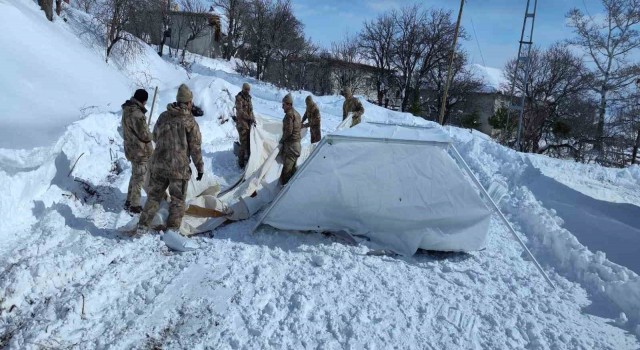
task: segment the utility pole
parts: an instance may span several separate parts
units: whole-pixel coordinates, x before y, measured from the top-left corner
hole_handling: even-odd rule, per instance
[[[455,57],[455,53],[460,24],[465,0],[461,0],[460,5],[454,36],[452,48],[448,68],[447,79],[445,83],[445,89],[443,94],[442,101],[439,118],[439,123],[444,126],[444,119],[446,108],[446,103],[451,79],[452,71],[452,65]]]
[[[516,149],[522,151],[521,137],[522,129],[525,100],[526,93],[528,89],[530,70],[531,64],[530,55],[533,42],[533,32],[535,20],[535,15],[537,7],[537,0],[534,0],[533,7],[533,11],[530,12],[530,5],[531,1],[527,0],[527,2],[522,30],[519,45],[518,55],[516,61],[514,75],[509,97],[510,101],[510,105],[507,113],[506,124],[505,141],[508,141],[510,134],[509,129],[511,110],[517,110],[519,114],[517,134],[516,137]],[[522,81],[523,89],[518,104],[513,104],[516,84],[518,80],[518,73],[522,64],[524,71],[524,80]],[[525,37],[526,29],[529,29],[529,36]]]

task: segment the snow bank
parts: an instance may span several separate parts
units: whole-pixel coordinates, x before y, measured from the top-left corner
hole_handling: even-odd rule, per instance
[[[528,159],[535,156],[521,154],[490,141],[483,140],[457,128],[450,128],[451,135],[457,139],[460,152],[486,188],[493,181],[501,181],[509,185],[510,199],[502,203],[502,210],[509,215],[510,219],[520,231],[526,235],[527,243],[534,254],[544,264],[554,268],[556,272],[584,286],[598,300],[605,300],[591,306],[593,313],[610,315],[617,308],[625,313],[631,324],[638,324],[640,320],[640,287],[640,278],[637,274],[625,267],[609,261],[604,253],[591,251],[577,240],[576,235],[563,227],[564,222],[554,210],[546,208],[536,197],[536,193],[528,187],[532,180],[532,171],[540,173]],[[583,172],[564,172],[564,177],[582,178]],[[614,170],[598,170],[600,166],[588,165],[599,173],[609,172]],[[566,165],[569,166],[582,167],[582,165]],[[606,231],[598,234],[608,234]]]
[[[108,65],[82,43],[58,16],[54,22],[49,22],[33,1],[25,0],[17,0],[9,2],[0,2],[0,46],[5,53],[0,56],[0,66],[2,71],[0,81],[0,104],[2,108],[0,123],[0,148],[30,148],[37,146],[49,145],[60,136],[69,123],[91,112],[99,111],[118,110],[120,106],[114,101],[121,101],[131,94],[127,79],[116,69]]]

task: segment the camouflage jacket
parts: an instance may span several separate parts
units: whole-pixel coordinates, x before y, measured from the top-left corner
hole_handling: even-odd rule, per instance
[[[321,120],[320,113],[319,109],[315,103],[311,103],[311,105],[308,105],[304,115],[302,119],[302,123],[304,123],[307,119],[309,124],[304,126],[308,126],[312,128],[316,127],[320,127]]]
[[[156,144],[156,148],[151,159],[150,166],[150,171],[154,174],[169,179],[176,179],[187,180],[191,177],[190,158],[194,163],[196,168],[199,173],[204,172],[204,166],[201,151],[201,135],[199,127],[193,116],[189,110],[181,108],[177,103],[167,105],[167,110],[160,115],[153,131],[153,137]]]
[[[251,125],[255,120],[252,103],[252,99],[250,95],[245,95],[241,92],[236,95],[235,103],[237,122],[236,122],[238,127],[241,128],[249,129]]]
[[[282,145],[282,151],[286,153],[300,156],[301,148],[301,118],[299,114],[296,110],[292,108],[289,113],[285,113],[283,121],[283,133],[280,142]]]
[[[147,161],[153,152],[153,147],[151,137],[145,116],[146,110],[142,103],[132,98],[122,105],[123,112],[121,122],[122,132],[124,141],[125,157],[130,161],[134,162]]]
[[[343,104],[343,120],[347,118],[349,113],[352,112],[356,115],[362,116],[364,113],[364,108],[362,104],[357,98],[352,96],[352,97],[345,99],[344,103]]]

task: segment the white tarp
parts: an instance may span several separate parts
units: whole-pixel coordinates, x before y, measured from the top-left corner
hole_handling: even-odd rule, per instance
[[[245,169],[242,181],[221,195],[210,193],[201,194],[188,201],[191,210],[203,209],[213,209],[226,215],[219,217],[207,219],[185,216],[181,230],[183,234],[188,235],[208,230],[213,230],[227,220],[238,220],[247,219],[272,201],[280,191],[279,179],[282,169],[282,160],[278,157],[279,149],[279,142],[282,132],[282,121],[263,117],[256,115],[256,127],[252,128],[250,138],[251,155]],[[307,144],[302,147],[301,155],[297,161],[300,166],[311,152],[312,146]],[[306,133],[306,129],[302,130],[302,138]]]
[[[202,181],[195,181],[195,174],[189,182],[186,201],[189,208],[183,220],[180,232],[187,236],[201,232],[214,229],[228,220],[240,220],[248,218],[273,200],[280,190],[279,178],[282,170],[282,161],[277,157],[279,152],[279,142],[282,132],[282,121],[262,116],[256,114],[256,126],[251,129],[250,141],[251,155],[239,182],[221,194],[219,185],[215,182],[211,174],[206,173]],[[163,202],[162,206],[155,216],[151,226],[155,227],[164,225],[168,214],[167,204]],[[303,145],[301,155],[298,161],[298,165],[302,164],[309,155],[312,149],[312,145]],[[118,230],[123,231],[131,231],[135,229],[139,218],[135,218]],[[307,129],[303,129],[302,136],[306,135]],[[189,212],[199,214],[190,216]]]
[[[353,128],[339,131],[326,137],[265,213],[260,222],[280,229],[311,231],[344,231],[356,235],[363,235],[383,247],[405,255],[412,255],[419,248],[444,251],[473,251],[484,247],[491,213],[477,192],[447,151],[450,146],[450,138],[439,129],[363,123]]]

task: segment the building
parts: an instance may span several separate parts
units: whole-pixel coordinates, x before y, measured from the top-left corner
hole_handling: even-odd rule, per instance
[[[169,46],[170,48],[182,50],[187,42],[187,51],[207,57],[216,57],[220,56],[221,50],[221,43],[223,35],[221,28],[221,20],[219,14],[209,13],[197,13],[181,11],[170,11],[168,18],[168,29],[164,30],[167,19],[161,11],[149,11],[143,16],[137,16],[130,21],[126,26],[127,31],[151,45],[160,45],[163,41],[163,35],[165,39],[164,44]]]
[[[480,124],[478,130],[490,136],[495,136],[496,132],[489,123],[489,118],[493,116],[501,107],[508,107],[509,101],[506,95],[505,95],[499,91],[487,91],[485,92],[478,92],[471,94],[467,100],[461,103],[460,109],[464,115],[475,114]],[[515,112],[513,117],[517,118],[517,114]]]
[[[169,47],[176,49],[183,49],[188,40],[187,51],[192,53],[208,57],[219,57],[221,54],[221,41],[222,37],[220,17],[216,14],[210,13],[198,13],[179,11],[171,11],[169,15],[171,24],[167,43]]]

